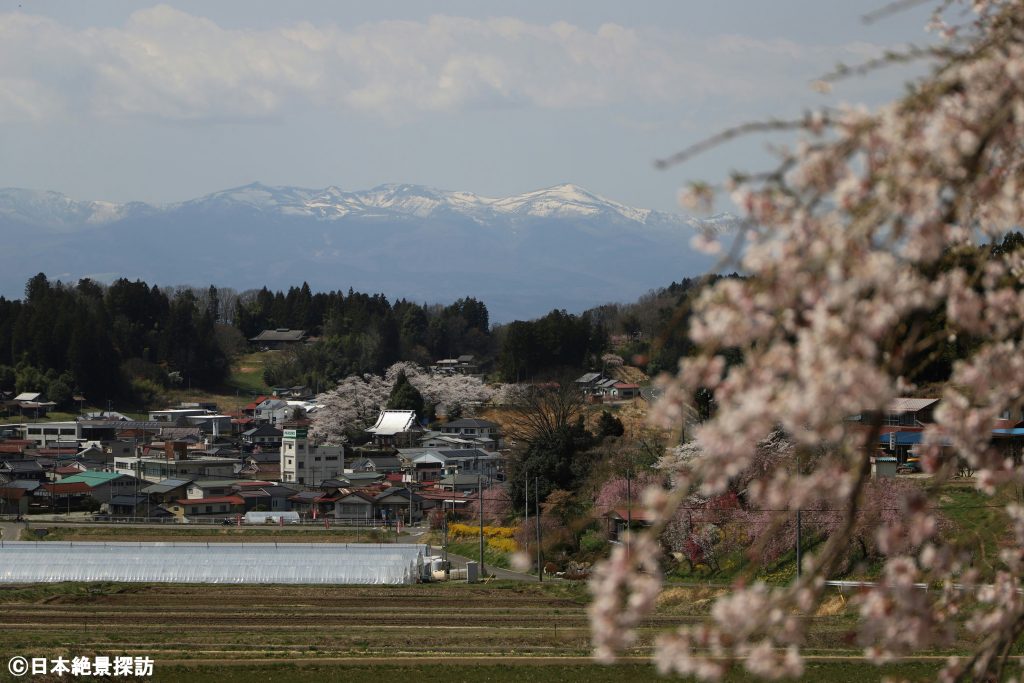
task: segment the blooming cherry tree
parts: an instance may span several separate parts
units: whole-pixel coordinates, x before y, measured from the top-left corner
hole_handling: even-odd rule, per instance
[[[345,442],[352,435],[372,425],[386,404],[392,387],[400,372],[404,371],[409,381],[429,403],[471,405],[488,401],[493,394],[493,390],[476,377],[457,375],[434,375],[412,363],[402,362],[390,366],[383,377],[375,375],[350,376],[341,381],[337,387],[317,397],[315,401],[319,406],[314,415],[312,433],[315,438],[337,442]]]
[[[697,246],[734,257],[744,278],[721,279],[698,299],[687,333],[699,349],[665,383],[654,417],[663,427],[680,426],[698,389],[713,391],[716,412],[692,431],[698,457],[681,458],[674,491],[650,490],[646,502],[660,520],[651,531],[659,535],[687,495],[719,496],[756,461],[759,443],[780,427],[791,441],[800,467],[770,469],[750,480],[746,494],[754,509],[792,511],[823,505],[837,515],[826,541],[804,557],[803,574],[787,586],[742,585],[716,603],[708,623],[683,626],[658,638],[656,660],[660,670],[715,680],[735,664],[766,678],[800,674],[808,620],[825,593],[825,581],[840,569],[857,526],[886,407],[892,398],[914,390],[915,368],[961,335],[978,340],[954,366],[932,426],[924,432],[923,466],[939,482],[955,473],[958,458],[968,462],[982,491],[1023,479],[1021,469],[992,446],[991,431],[999,414],[1019,408],[1024,389],[1024,250],[996,254],[978,246],[1024,224],[1024,1],[978,0],[971,3],[942,2],[944,13],[970,6],[967,22],[950,27],[941,13],[934,18],[947,42],[929,51],[936,66],[905,97],[875,111],[848,108],[815,112],[798,121],[777,121],[726,133],[711,142],[723,141],[744,130],[800,130],[803,139],[768,173],[736,176],[727,187],[744,218],[743,244],[730,250],[714,234],[703,235]],[[952,618],[976,600],[969,626],[979,637],[974,655],[947,663],[943,678],[998,679],[1024,624],[1021,572],[1024,568],[1024,508],[1012,505],[1007,511],[1016,522],[1014,542],[1003,549],[994,583],[982,583],[966,557],[938,535],[934,503],[915,489],[900,495],[901,515],[875,518],[877,545],[887,557],[879,582],[861,601],[861,641],[876,660],[953,643]],[[632,629],[652,607],[659,590],[659,545],[651,539],[617,548],[592,581],[596,596],[591,611],[597,655],[606,660],[632,640]],[[714,188],[699,184],[688,196],[703,202]],[[704,142],[666,161],[680,161],[709,146]],[[937,310],[946,318],[939,330],[929,323]],[[914,586],[924,581],[943,588],[929,593]],[[740,361],[726,364],[725,353],[737,350]],[[856,426],[846,419],[854,414],[870,417]],[[966,261],[943,261],[950,253],[965,254]]]

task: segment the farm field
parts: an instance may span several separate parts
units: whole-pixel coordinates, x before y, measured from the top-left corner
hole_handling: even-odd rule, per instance
[[[640,641],[625,663],[609,668],[590,661],[585,586],[575,583],[530,584],[497,582],[488,584],[428,584],[394,587],[364,587],[113,584],[66,584],[0,587],[0,652],[31,657],[118,655],[149,656],[155,660],[155,680],[238,681],[254,679],[308,681],[336,678],[342,666],[346,677],[390,673],[443,675],[444,680],[489,681],[617,681],[650,680],[656,673],[645,660],[654,634],[677,622],[706,619],[714,592],[704,588],[673,588],[656,615],[643,624]],[[848,641],[853,617],[838,603],[833,611],[817,616],[810,654],[823,659],[811,663],[806,680],[858,680],[886,673],[914,680],[930,680],[943,658],[906,663],[880,670],[845,659],[861,652]]]

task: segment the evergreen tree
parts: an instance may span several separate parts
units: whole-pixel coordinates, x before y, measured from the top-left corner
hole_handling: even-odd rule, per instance
[[[617,437],[624,435],[624,426],[620,419],[614,416],[608,410],[603,410],[598,420],[597,435],[602,438],[612,436]]]
[[[387,409],[404,410],[414,410],[419,417],[425,416],[425,406],[423,396],[409,381],[404,371],[400,371],[397,375],[386,405]]]

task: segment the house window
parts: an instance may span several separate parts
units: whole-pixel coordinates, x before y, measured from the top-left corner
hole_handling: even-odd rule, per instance
[[[208,505],[206,506],[205,507],[205,512],[207,513],[211,513],[212,511],[212,506]]]

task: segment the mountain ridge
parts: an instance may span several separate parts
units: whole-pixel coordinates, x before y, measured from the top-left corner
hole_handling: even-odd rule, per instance
[[[726,215],[701,219],[626,206],[569,183],[506,197],[490,197],[407,184],[387,184],[357,192],[331,186],[316,189],[252,183],[165,205],[76,200],[56,192],[10,188],[0,189],[0,235],[18,248],[0,250],[0,293],[14,297],[37,272],[72,283],[85,276],[102,282],[124,277],[158,284],[283,289],[305,282],[318,291],[355,289],[425,302],[451,301],[469,295],[486,302],[495,322],[537,317],[556,307],[576,312],[611,301],[629,301],[668,282],[706,271],[712,261],[689,248],[695,230],[728,228],[734,219]]]
[[[336,220],[355,214],[367,215],[379,211],[425,218],[439,210],[446,210],[482,220],[501,215],[512,217],[566,217],[593,216],[603,213],[641,224],[701,226],[702,220],[671,213],[631,207],[591,192],[577,185],[565,183],[505,197],[489,197],[465,191],[448,191],[421,185],[397,183],[382,184],[366,190],[345,190],[334,185],[323,188],[266,185],[259,181],[222,190],[184,201],[159,204],[135,201],[121,203],[102,200],[77,200],[57,191],[20,188],[0,188],[0,216],[40,227],[63,227],[75,219],[93,225],[115,222],[138,213],[171,211],[229,203],[265,211],[271,208],[288,215],[304,215],[321,220]],[[706,220],[714,220],[725,215],[720,214]]]

